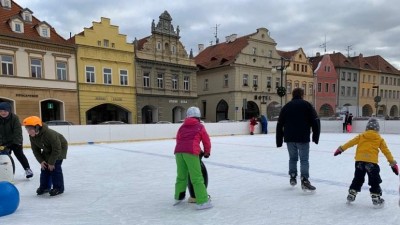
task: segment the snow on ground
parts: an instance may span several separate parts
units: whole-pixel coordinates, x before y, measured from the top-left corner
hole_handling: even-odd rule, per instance
[[[202,211],[195,210],[195,205],[186,203],[172,207],[176,169],[173,153],[176,140],[168,140],[70,146],[67,159],[63,163],[66,193],[56,197],[36,196],[35,191],[39,184],[40,169],[30,150],[25,151],[35,175],[31,180],[25,180],[21,166],[18,161],[15,183],[20,192],[20,206],[14,214],[0,218],[0,224],[40,225],[45,224],[69,225],[82,224],[132,224],[139,225],[174,224],[218,224],[288,224],[292,225],[329,224],[375,224],[400,224],[400,212],[398,190],[400,181],[392,172],[384,156],[380,155],[383,197],[387,201],[383,209],[375,209],[372,204],[366,184],[354,203],[350,205],[346,204],[347,191],[353,177],[354,169],[354,148],[334,158],[333,151],[356,134],[323,133],[319,145],[311,144],[310,163],[310,180],[317,188],[317,192],[311,195],[301,191],[300,185],[294,188],[289,186],[288,167],[288,154],[285,146],[279,149],[275,148],[275,134],[247,136],[212,137],[212,153],[210,159],[204,159],[209,175],[209,190],[214,208]],[[400,140],[397,135],[383,135],[396,159],[400,162]]]

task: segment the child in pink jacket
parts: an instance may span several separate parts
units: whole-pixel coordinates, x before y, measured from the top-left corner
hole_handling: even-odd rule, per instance
[[[190,107],[187,111],[187,117],[184,121],[183,125],[179,128],[176,139],[175,155],[177,168],[177,175],[175,187],[175,205],[179,204],[185,197],[189,174],[190,176],[196,197],[197,209],[205,209],[213,207],[208,196],[207,190],[205,186],[200,164],[200,160],[199,155],[201,151],[200,142],[203,142],[204,152],[204,157],[207,158],[210,156],[211,144],[209,136],[205,128],[201,122],[200,124],[200,109],[196,107]]]

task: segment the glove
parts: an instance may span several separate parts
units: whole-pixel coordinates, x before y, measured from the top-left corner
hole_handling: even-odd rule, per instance
[[[209,158],[210,154],[211,153],[204,153],[204,158]]]
[[[392,171],[397,175],[399,175],[399,169],[397,164],[393,164],[391,167]]]
[[[342,153],[343,151],[340,147],[334,152],[334,156],[336,156]]]

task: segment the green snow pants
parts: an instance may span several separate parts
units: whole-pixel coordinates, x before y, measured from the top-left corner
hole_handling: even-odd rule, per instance
[[[181,200],[185,195],[186,190],[188,182],[188,175],[190,175],[191,180],[194,190],[196,197],[196,204],[200,204],[204,203],[208,201],[208,195],[207,190],[205,186],[203,176],[201,170],[200,161],[199,156],[190,154],[182,153],[175,154],[177,169],[177,175],[175,187],[175,200]]]

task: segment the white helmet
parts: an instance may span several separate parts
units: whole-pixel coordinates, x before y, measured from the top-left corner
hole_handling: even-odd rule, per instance
[[[186,112],[188,118],[191,117],[200,118],[201,116],[200,109],[197,107],[190,107],[189,109],[188,107],[187,114]]]

